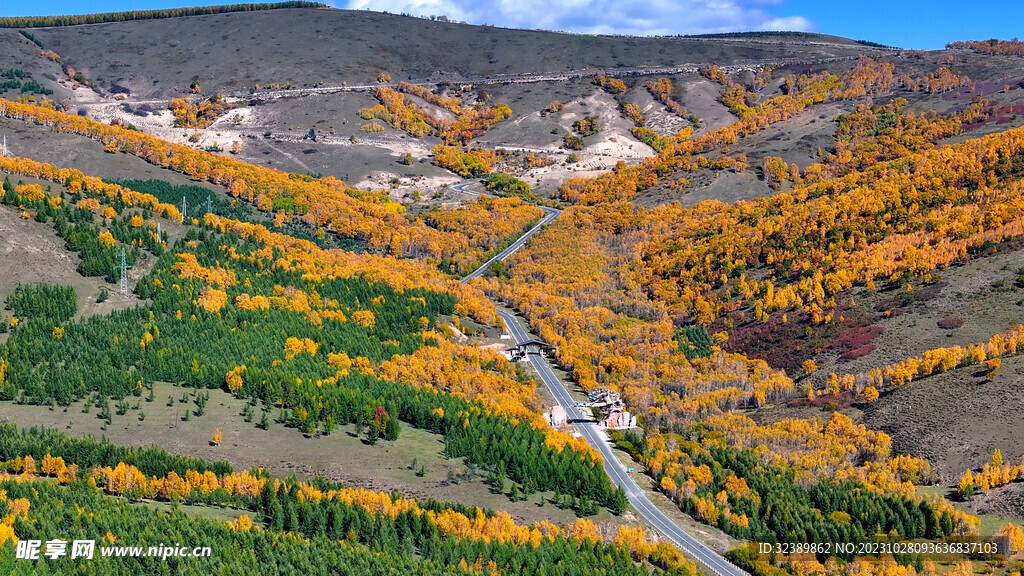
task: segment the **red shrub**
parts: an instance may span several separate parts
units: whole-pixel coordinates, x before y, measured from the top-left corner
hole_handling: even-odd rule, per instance
[[[843,331],[836,340],[834,346],[841,349],[850,350],[863,347],[871,343],[877,336],[881,334],[884,330],[881,326],[874,325],[870,326],[862,326],[848,329]]]
[[[834,395],[824,395],[816,397],[812,400],[804,399],[805,405],[810,405],[816,407],[820,407],[830,402],[835,402],[838,408],[843,408],[848,407],[857,399],[855,393],[852,391],[844,391]]]
[[[873,344],[868,344],[849,350],[841,355],[839,358],[839,362],[846,362],[864,356],[873,352],[877,347]]]
[[[949,317],[942,319],[937,322],[938,327],[943,329],[950,330],[955,329],[960,327],[964,324],[964,320],[960,318]]]

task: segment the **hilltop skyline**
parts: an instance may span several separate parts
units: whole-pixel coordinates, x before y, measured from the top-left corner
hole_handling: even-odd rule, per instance
[[[890,3],[874,0],[852,3],[825,3],[808,0],[713,0],[631,1],[612,3],[602,0],[562,0],[518,3],[448,0],[329,0],[328,4],[338,8],[375,10],[419,16],[445,16],[452,20],[514,28],[554,30],[590,34],[621,34],[643,36],[777,30],[816,32],[912,49],[942,49],[946,43],[958,40],[998,38],[1008,39],[1020,34],[1014,27],[1024,15],[1024,5],[997,0],[989,0],[973,3],[971,12],[982,17],[962,18],[963,4],[952,1]],[[211,5],[207,0],[95,0],[86,4],[65,0],[42,4],[0,4],[0,16],[59,15]]]

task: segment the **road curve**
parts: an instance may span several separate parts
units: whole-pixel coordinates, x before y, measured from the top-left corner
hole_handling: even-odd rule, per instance
[[[624,490],[631,505],[671,542],[718,576],[748,576],[746,573],[684,531],[653,504],[644,492],[629,475],[625,466],[616,458],[607,435],[588,417],[581,414],[569,392],[543,356],[530,354],[528,359],[545,385],[589,444],[600,452],[603,458],[605,470],[614,484]],[[522,247],[533,234],[560,214],[560,210],[544,207],[545,217],[508,247],[461,280],[465,282],[482,275],[493,262],[502,261]],[[498,312],[517,344],[529,340],[530,336],[515,316],[498,308]],[[482,194],[467,188],[472,182],[463,182],[452,186],[457,192],[478,196]]]
[[[554,220],[561,212],[561,210],[547,207],[541,207],[545,215],[540,221],[506,248],[485,262],[479,267],[461,280],[462,282],[466,282],[473,278],[482,276],[491,265],[497,261],[503,261],[522,247],[528,241],[530,237],[544,226]],[[471,182],[462,182],[451,187],[458,192],[480,197],[481,193],[468,189]]]

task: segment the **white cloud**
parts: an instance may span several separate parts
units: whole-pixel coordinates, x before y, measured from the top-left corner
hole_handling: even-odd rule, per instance
[[[780,4],[783,0],[488,0],[349,0],[345,7],[410,14],[416,16],[444,15],[453,20],[515,28],[559,30],[583,33],[645,35],[664,35],[776,30],[809,31],[814,29],[814,23],[801,16],[777,17],[764,7]]]

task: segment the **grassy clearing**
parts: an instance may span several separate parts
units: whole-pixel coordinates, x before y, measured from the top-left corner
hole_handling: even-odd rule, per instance
[[[194,390],[165,383],[156,383],[153,402],[146,402],[146,391],[139,397],[128,397],[129,409],[124,415],[114,414],[110,426],[98,418],[99,409],[80,401],[67,408],[23,405],[7,402],[0,404],[0,421],[26,426],[41,425],[59,428],[70,434],[104,436],[119,444],[145,446],[156,444],[171,452],[230,462],[236,469],[263,468],[274,477],[296,476],[306,479],[318,474],[328,479],[379,491],[397,491],[408,496],[460,502],[478,507],[506,510],[520,521],[532,522],[544,519],[563,524],[571,523],[576,515],[553,504],[553,493],[534,494],[527,501],[511,502],[507,494],[512,482],[506,482],[506,494],[494,494],[484,482],[485,474],[473,474],[461,459],[449,459],[443,455],[443,442],[440,436],[404,425],[400,438],[394,442],[381,441],[373,447],[356,433],[354,426],[342,426],[328,436],[307,438],[297,431],[275,422],[276,412],[268,412],[269,430],[256,428],[262,411],[257,407],[253,422],[246,423],[241,414],[246,403],[220,390],[212,390],[204,415],[195,416]],[[224,436],[220,446],[210,446],[214,431],[219,428]],[[612,518],[606,510],[593,520]],[[182,420],[186,412],[190,412],[189,421]]]
[[[979,532],[982,537],[991,537],[1000,529],[1008,523],[1012,523],[1016,525],[1020,525],[1022,520],[1018,517],[1008,516],[993,514],[984,514],[978,516],[981,521]]]
[[[251,511],[244,510],[226,507],[194,505],[188,504],[180,504],[143,500],[134,504],[147,507],[155,510],[168,512],[175,511],[180,511],[193,516],[208,518],[212,520],[225,522],[232,521],[244,514],[249,516],[253,521],[254,525],[264,526],[263,521],[259,518],[255,518]]]

